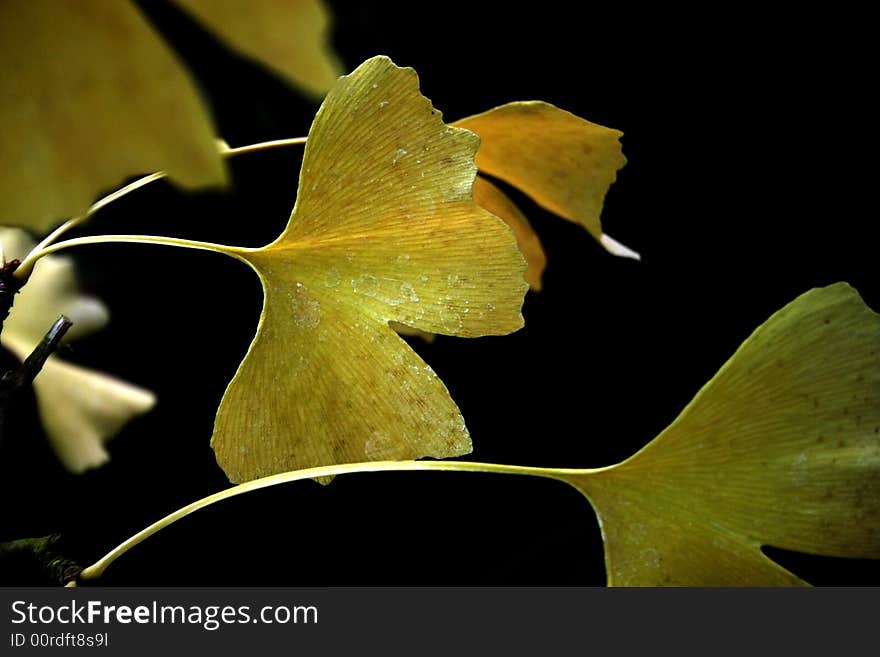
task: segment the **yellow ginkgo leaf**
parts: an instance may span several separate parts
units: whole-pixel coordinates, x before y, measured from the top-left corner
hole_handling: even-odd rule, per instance
[[[50,356],[33,382],[39,413],[49,441],[62,463],[72,472],[79,473],[102,464],[109,458],[104,446],[129,420],[150,410],[155,404],[155,396],[150,392],[107,375],[63,362],[55,356]],[[63,314],[74,323],[64,339],[75,339],[103,328],[109,317],[106,307],[98,300],[80,294],[76,285],[72,261],[62,256],[47,256],[40,259],[28,281],[17,296],[13,307],[0,332],[0,343],[22,361],[26,358],[59,316]],[[6,259],[20,258],[33,247],[33,243],[23,230],[0,228],[0,243]]]
[[[517,241],[518,246],[528,265],[524,276],[531,289],[537,292],[541,290],[541,279],[546,263],[546,258],[539,239],[531,227],[527,219],[515,204],[497,187],[484,178],[477,175],[474,181],[473,194],[475,203],[501,219],[510,227]],[[435,339],[435,334],[417,329],[397,322],[391,322],[390,326],[400,335],[418,337],[431,344]]]
[[[638,254],[603,233],[600,218],[605,196],[618,171],[626,162],[620,143],[621,132],[592,123],[543,101],[521,101],[500,106],[483,113],[456,121],[454,125],[468,129],[480,135],[482,141],[476,160],[481,172],[494,176],[519,188],[540,205],[564,218],[584,226],[608,251],[619,256],[638,258]]]
[[[815,554],[844,557],[880,557],[880,317],[864,305],[857,292],[844,283],[808,292],[775,314],[749,338],[679,416],[659,437],[631,458],[614,467],[567,479],[589,498],[601,521],[610,585],[788,585],[805,583],[763,555],[762,545]]]
[[[34,387],[40,417],[50,443],[61,461],[71,472],[78,473],[104,464],[110,457],[103,445],[121,430],[130,420],[151,410],[156,402],[155,394],[111,376],[65,362],[55,357],[50,357],[34,381]]]
[[[250,0],[246,3],[239,0],[174,0],[234,47],[281,72],[294,84],[315,95],[323,95],[343,71],[329,44],[330,14],[321,0]]]
[[[419,90],[415,71],[396,67],[388,58],[377,56],[339,80],[327,96],[311,128],[302,166],[296,204],[287,227],[274,243],[259,249],[229,249],[259,272],[266,296],[257,335],[225,394],[218,412],[212,441],[219,463],[233,482],[298,468],[351,461],[451,456],[466,453],[472,447],[463,419],[442,382],[388,325],[392,321],[429,332],[466,336],[509,333],[521,327],[525,264],[507,225],[473,203],[474,155],[480,139],[468,131],[447,126]]]
[[[4,0],[0,5],[0,56],[5,72],[0,78],[0,172],[0,221],[44,231],[62,219],[82,212],[101,191],[116,185],[133,174],[161,169],[186,188],[219,184],[225,180],[223,164],[214,142],[210,120],[192,83],[170,50],[131,3],[119,0],[96,0],[86,3],[56,2],[52,0]]]
[[[501,219],[510,227],[517,241],[518,246],[527,264],[525,279],[532,291],[541,291],[541,279],[546,263],[546,257],[539,239],[525,216],[507,195],[486,179],[478,175],[474,180],[473,193],[475,203]],[[435,334],[417,329],[397,322],[390,322],[391,327],[400,335],[418,337],[429,343],[435,341]]]
[[[546,264],[546,257],[539,239],[525,216],[507,195],[483,177],[477,176],[474,182],[473,188],[474,200],[476,204],[502,219],[512,230],[516,238],[518,246],[527,263],[525,278],[532,290],[540,292],[542,275]]]

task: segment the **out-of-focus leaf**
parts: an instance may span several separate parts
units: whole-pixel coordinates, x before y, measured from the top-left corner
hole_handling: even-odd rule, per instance
[[[189,78],[173,54],[130,2],[118,0],[92,0],[86,3],[57,2],[53,0],[4,0],[0,5],[0,58],[4,71],[0,78],[0,172],[0,222],[45,231],[63,219],[83,212],[99,193],[136,174],[159,169],[167,171],[173,180],[187,188],[223,184],[225,177],[224,167],[213,140],[210,119]]]
[[[150,410],[156,402],[153,393],[110,376],[64,362],[56,356],[50,356],[33,382],[40,416],[48,438],[60,460],[72,472],[79,473],[102,464],[109,458],[103,444],[115,435],[131,419]],[[19,294],[0,335],[0,343],[22,360],[28,356],[59,315],[65,315],[74,322],[66,336],[66,340],[82,337],[102,328],[110,318],[107,309],[99,300],[80,294],[76,286],[72,260],[61,256],[45,256],[38,261],[28,281]],[[7,259],[23,257],[34,244],[21,230],[0,228],[0,241]]]
[[[392,321],[426,331],[467,337],[511,332],[522,326],[521,306],[526,289],[523,260],[509,227],[473,203],[474,156],[479,140],[473,133],[444,125],[440,115],[419,92],[415,71],[398,68],[386,57],[376,57],[339,80],[327,96],[311,128],[303,162],[296,204],[287,228],[275,242],[263,248],[232,250],[259,273],[265,292],[263,313],[254,342],[225,394],[217,416],[212,443],[219,462],[232,481],[243,481],[283,471],[332,463],[464,454],[472,447],[464,421],[442,382],[388,325]]]
[[[330,14],[321,0],[217,0],[174,0],[234,47],[280,72],[296,85],[314,95],[323,95],[343,71],[329,44]]]
[[[156,402],[155,395],[147,390],[99,372],[71,364],[51,356],[34,382],[39,413],[50,443],[61,461],[70,471],[77,473],[100,466],[110,458],[103,445],[121,430],[130,420],[151,410]]]
[[[468,129],[478,134],[482,141],[476,159],[480,171],[496,177],[519,188],[540,205],[564,218],[584,226],[605,248],[616,255],[638,258],[638,254],[603,235],[600,218],[605,196],[618,171],[626,162],[620,143],[621,132],[592,123],[543,101],[519,101],[500,106],[483,113],[456,121],[454,125]]]
[[[880,558],[880,317],[865,305],[856,291],[844,283],[810,291],[783,308],[755,331],[662,435],[625,462],[597,473],[567,478],[589,498],[601,521],[610,585],[796,585],[804,582],[766,557],[759,549],[764,545],[821,555]]]

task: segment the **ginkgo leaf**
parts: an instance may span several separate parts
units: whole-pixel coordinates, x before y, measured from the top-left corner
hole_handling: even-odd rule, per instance
[[[102,464],[109,458],[103,444],[114,436],[131,419],[150,410],[156,402],[153,393],[110,376],[64,362],[51,355],[33,382],[39,413],[49,441],[62,463],[71,471],[77,473]],[[45,256],[38,261],[27,283],[19,293],[0,334],[0,343],[21,360],[26,358],[59,316],[63,314],[73,321],[73,326],[64,338],[68,340],[82,337],[103,327],[110,317],[107,309],[99,300],[80,294],[77,288],[72,260],[61,256]],[[22,230],[0,228],[0,243],[7,258],[22,258],[33,246],[33,242]]]
[[[473,133],[444,125],[440,115],[419,92],[416,72],[396,67],[387,57],[376,57],[335,83],[319,111],[308,136],[296,203],[287,227],[276,241],[261,249],[229,249],[259,272],[266,296],[256,337],[225,394],[217,415],[212,443],[219,463],[232,481],[243,481],[278,472],[324,464],[371,460],[454,456],[471,450],[470,438],[459,410],[436,375],[388,325],[392,321],[429,332],[468,336],[509,333],[521,327],[525,264],[507,225],[473,203],[474,155],[480,140]]]
[[[541,291],[541,279],[546,263],[546,257],[539,239],[525,216],[513,202],[496,186],[478,175],[474,180],[473,193],[475,203],[501,219],[510,227],[517,241],[517,245],[526,261],[527,267],[524,277],[532,291]],[[400,335],[418,337],[429,343],[435,341],[436,334],[417,329],[397,322],[391,322],[390,326]]]
[[[615,255],[638,258],[638,254],[603,234],[600,218],[605,196],[618,171],[626,162],[620,143],[621,132],[592,123],[546,102],[538,101],[521,101],[500,106],[483,113],[456,121],[453,125],[471,130],[479,135],[482,141],[476,159],[480,171],[498,178],[519,188],[540,205],[566,219],[582,225],[608,250]]]
[[[474,180],[473,193],[475,203],[501,219],[510,227],[517,241],[518,246],[528,265],[524,276],[531,289],[536,292],[541,290],[541,279],[546,263],[546,258],[539,239],[526,218],[516,205],[496,186],[478,175]],[[390,326],[400,335],[418,337],[431,344],[435,339],[435,334],[417,329],[397,322],[391,322]]]
[[[98,467],[110,459],[104,444],[121,430],[130,420],[151,410],[156,402],[155,395],[149,391],[105,374],[71,364],[51,356],[33,382],[40,417],[50,443],[61,461],[70,472],[81,473],[88,469]]]
[[[880,557],[880,319],[846,283],[809,291],[781,310],[755,331],[662,435],[622,464],[593,473],[567,479],[588,497],[599,516],[604,538],[609,583],[616,585],[788,585],[805,583],[761,553],[762,545],[837,557]]]
[[[330,15],[323,3],[318,0],[250,0],[244,3],[239,0],[174,0],[234,47],[279,71],[296,85],[315,95],[323,95],[343,71],[329,44]]]
[[[474,201],[481,207],[502,219],[512,230],[516,238],[518,246],[527,263],[525,278],[532,290],[540,292],[542,275],[546,264],[546,257],[539,239],[525,216],[507,195],[483,177],[477,176],[473,187]]]
[[[161,168],[186,189],[224,183],[224,168],[213,139],[210,119],[191,81],[170,50],[131,3],[117,0],[95,0],[84,4],[48,0],[6,0],[0,4],[0,56],[5,72],[0,78],[0,126],[0,222],[45,231],[60,220],[81,213],[101,191],[116,185],[131,175]]]

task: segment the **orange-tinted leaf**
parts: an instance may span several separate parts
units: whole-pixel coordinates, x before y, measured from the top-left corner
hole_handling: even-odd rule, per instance
[[[327,96],[311,128],[304,156],[297,200],[288,226],[277,240],[264,248],[233,250],[259,273],[266,295],[258,332],[218,411],[212,443],[220,464],[233,482],[315,465],[358,461],[458,455],[470,450],[470,439],[458,409],[435,374],[388,325],[393,321],[428,332],[465,336],[511,333],[522,325],[520,310],[526,289],[523,260],[509,227],[474,203],[471,190],[476,170],[473,159],[479,140],[470,131],[447,127],[427,99],[420,95],[415,71],[398,68],[387,58],[377,56],[339,80]]]
[[[614,241],[603,240],[600,216],[606,193],[616,178],[616,172],[626,163],[620,143],[621,132],[592,123],[548,103],[539,100],[510,103],[458,121],[454,125],[477,132],[482,141],[476,160],[481,171],[501,179],[519,188],[548,210],[583,226],[613,254],[637,258],[638,254],[626,248],[609,248],[609,244],[623,247]]]

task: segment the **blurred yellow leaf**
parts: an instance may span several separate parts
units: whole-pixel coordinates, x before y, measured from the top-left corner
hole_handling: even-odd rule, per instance
[[[68,470],[79,473],[102,464],[109,458],[103,444],[111,438],[131,419],[150,410],[155,405],[155,396],[150,392],[107,375],[64,362],[56,356],[51,356],[33,382],[39,413],[47,436],[57,455]],[[74,322],[64,340],[77,339],[105,327],[109,317],[106,307],[98,300],[80,294],[76,285],[72,260],[59,256],[47,256],[40,259],[27,283],[20,292],[0,334],[0,343],[23,361],[62,313]],[[34,244],[22,230],[0,228],[0,244],[7,259],[23,257]]]
[[[226,180],[225,166],[216,145],[211,118],[185,68],[132,2],[125,0],[91,0],[82,4],[49,0],[5,0],[0,3],[0,56],[5,72],[0,78],[0,171],[0,222],[45,232],[64,219],[81,214],[99,194],[140,173],[163,169],[172,180],[187,189],[222,185]],[[275,68],[313,95],[325,91],[336,77],[338,66],[327,44],[328,14],[318,0],[237,2],[177,0],[241,51]]]
[[[540,291],[542,286],[541,279],[546,263],[546,257],[538,237],[531,227],[527,219],[515,204],[497,187],[479,175],[474,179],[473,190],[474,200],[476,204],[504,221],[511,229],[516,239],[518,247],[526,261],[527,267],[524,277],[532,291]],[[390,326],[400,335],[418,337],[431,344],[435,339],[435,334],[410,327],[397,322],[391,322]]]
[[[376,57],[341,79],[327,96],[310,130],[302,167],[296,204],[287,228],[275,242],[263,248],[230,250],[258,271],[266,296],[256,338],[224,396],[217,416],[212,443],[219,462],[231,480],[239,482],[286,470],[353,461],[453,456],[468,452],[472,446],[461,414],[438,377],[388,325],[392,321],[425,331],[470,337],[511,332],[521,328],[525,265],[508,226],[473,203],[474,156],[479,140],[473,133],[444,125],[440,115],[419,92],[415,71],[398,68],[386,57]]]
[[[757,329],[662,435],[624,463],[594,473],[566,478],[587,496],[597,512],[603,532],[609,585],[796,585],[804,582],[766,557],[759,549],[764,545],[815,554],[844,557],[880,557],[880,317],[864,304],[856,291],[845,284],[837,284],[801,295]]]
[[[316,0],[250,0],[246,3],[239,0],[174,0],[231,45],[246,54],[270,66],[287,77],[291,82],[313,95],[323,95],[343,72],[329,42],[330,15],[323,2]]]
[[[0,78],[0,126],[0,222],[26,226],[42,233],[66,217],[81,213],[101,191],[117,185],[130,175],[158,169],[167,171],[175,181],[188,188],[221,184],[226,174],[214,142],[210,120],[190,80],[172,53],[131,3],[117,0],[93,0],[87,3],[57,2],[53,0],[6,0],[0,4],[0,56],[5,72]]]
[[[483,113],[456,121],[453,125],[471,130],[479,135],[482,141],[476,159],[480,172],[494,176],[522,190],[538,204],[560,216],[583,226],[608,250],[615,255],[638,258],[638,254],[603,234],[600,218],[605,196],[618,171],[626,162],[620,143],[621,132],[592,123],[543,101],[519,101],[500,106]]]

